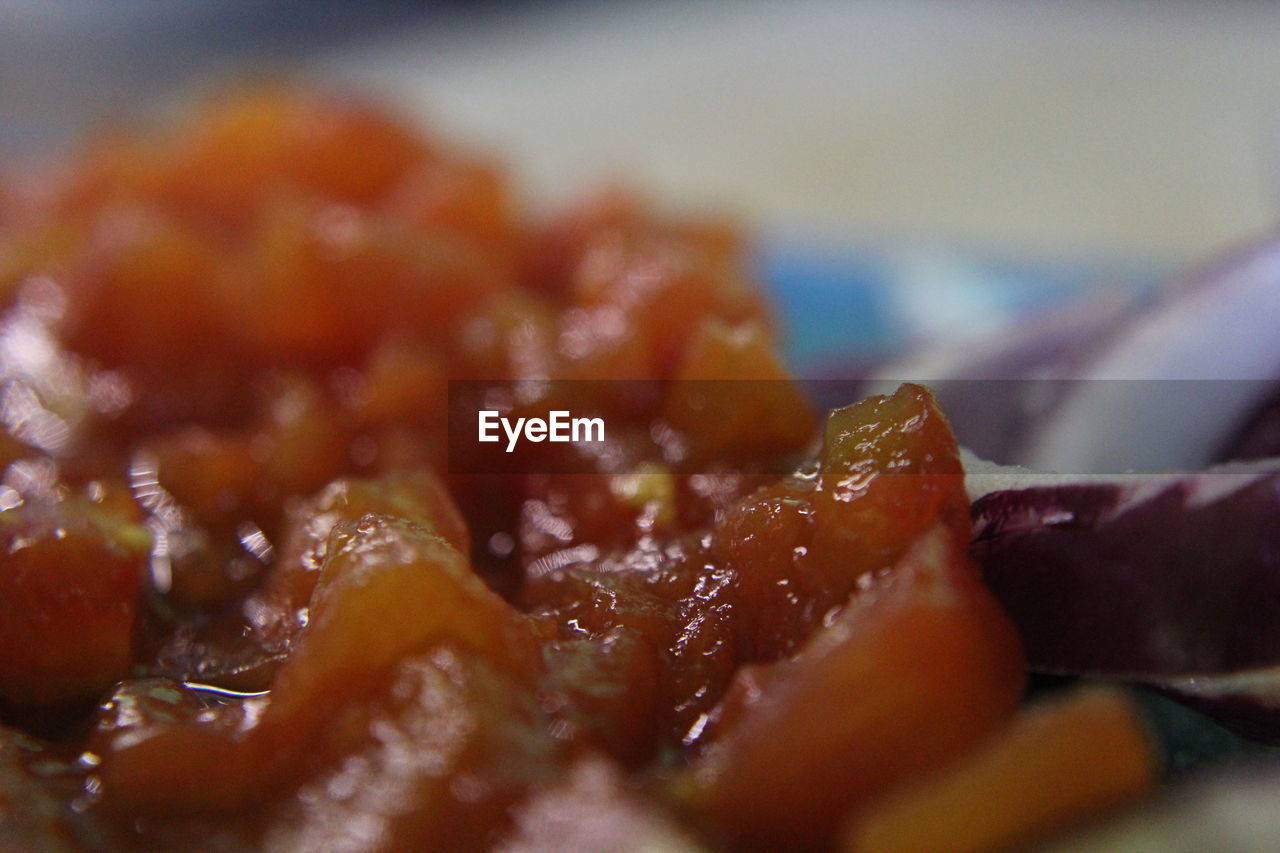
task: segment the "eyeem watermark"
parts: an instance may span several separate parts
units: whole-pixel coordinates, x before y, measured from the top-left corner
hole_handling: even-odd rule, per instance
[[[508,418],[495,410],[481,410],[477,412],[478,428],[478,441],[485,443],[499,443],[505,434],[507,454],[513,452],[521,438],[534,443],[546,441],[556,443],[605,441],[605,421],[599,417],[573,417],[568,410],[551,410],[547,418],[527,417]]]

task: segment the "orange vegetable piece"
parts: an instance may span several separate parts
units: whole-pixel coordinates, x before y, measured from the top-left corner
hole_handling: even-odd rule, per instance
[[[374,108],[337,98],[308,95],[277,86],[246,87],[210,100],[173,142],[164,176],[164,196],[177,206],[200,214],[213,224],[240,225],[275,189],[297,188],[341,202],[366,205],[380,201],[402,177],[429,156],[428,146],[403,126]]]
[[[891,395],[873,397],[832,412],[827,419],[815,511],[814,549],[840,560],[856,554],[855,573],[871,572],[892,565],[904,552],[906,545],[941,520],[955,540],[967,546],[970,531],[969,502],[963,488],[963,472],[952,430],[932,393],[924,386],[907,383]]]
[[[764,488],[726,513],[717,536],[726,564],[739,576],[735,617],[740,641],[749,661],[773,660],[795,651],[834,607],[842,606],[858,587],[894,566],[916,539],[940,521],[958,548],[967,546],[970,523],[956,441],[932,394],[922,386],[905,384],[894,395],[874,397],[832,412],[827,419],[824,444],[815,477],[786,479]]]
[[[62,335],[69,348],[112,366],[129,365],[163,372],[206,357],[224,344],[225,331],[214,295],[218,258],[214,245],[198,232],[165,218],[155,209],[114,209],[100,214],[95,233],[69,277],[69,316]]]
[[[150,546],[149,534],[131,518],[77,499],[47,506],[32,502],[0,512],[0,698],[20,707],[45,706],[86,699],[126,674],[131,662],[138,593]]]
[[[598,190],[562,211],[550,221],[533,229],[525,241],[523,262],[524,276],[531,290],[565,296],[571,290],[574,270],[591,240],[602,233],[624,233],[637,229],[646,219],[646,206],[637,195],[625,187],[609,186]]]
[[[312,381],[285,376],[270,382],[271,402],[247,428],[212,430],[203,426],[188,426],[160,436],[144,446],[156,463],[160,484],[173,494],[181,506],[209,525],[231,525],[248,518],[273,534],[286,498],[309,495],[351,467],[348,455],[351,429],[333,412],[334,405]]]
[[[639,631],[623,626],[611,631],[600,639],[572,639],[553,641],[543,645],[543,656],[548,664],[548,679],[541,692],[564,698],[561,716],[574,723],[576,739],[601,749],[625,766],[634,768],[650,757],[657,736],[660,681],[660,661]]]
[[[333,725],[343,713],[358,722],[362,705],[388,688],[398,666],[409,657],[445,648],[468,658],[473,657],[514,680],[539,676],[532,629],[517,613],[484,585],[454,546],[432,530],[405,519],[371,514],[335,527],[310,607],[308,624],[272,683],[270,696],[251,726],[216,727],[195,722],[174,724],[143,737],[128,735],[103,744],[100,772],[112,807],[131,813],[186,812],[246,808],[273,787],[296,781],[302,769],[343,753],[364,736],[361,724]]]
[[[551,375],[557,318],[550,305],[539,299],[521,291],[511,290],[497,293],[475,309],[456,331],[456,340],[450,340],[455,349],[448,379],[536,378]]]
[[[40,851],[44,853],[75,853],[82,848],[75,844],[72,833],[61,819],[67,794],[67,777],[61,773],[56,779],[38,776],[30,771],[31,764],[47,762],[53,749],[43,742],[6,726],[0,726],[0,848],[9,851]]]
[[[443,342],[455,326],[503,286],[493,269],[468,246],[446,236],[421,234],[348,206],[319,204],[297,197],[284,197],[264,206],[249,234],[250,250],[229,278],[225,311],[238,321],[248,351],[279,359],[317,363],[354,361],[388,333],[413,329],[427,341]]]
[[[939,775],[908,788],[856,820],[845,847],[851,853],[930,853],[941,849],[961,853],[1004,850],[1039,839],[1056,830],[1127,803],[1151,789],[1157,781],[1158,760],[1145,725],[1132,701],[1120,690],[1092,686],[1026,712],[994,741]]]
[[[551,730],[552,722],[524,679],[499,670],[483,658],[446,645],[431,652],[406,658],[396,666],[389,688],[368,705],[358,705],[343,714],[342,725],[331,725],[322,732],[321,744],[339,739],[344,749],[342,758],[303,785],[296,797],[281,799],[270,806],[263,849],[296,851],[347,849],[371,851],[488,851],[511,820],[512,810],[522,801],[553,784],[563,773],[565,752]]]
[[[160,187],[159,163],[160,147],[140,133],[138,129],[125,126],[107,129],[101,137],[91,140],[61,172],[53,176],[54,190],[52,209],[65,221],[81,220],[106,206],[155,201]]]
[[[808,399],[779,362],[773,343],[764,328],[755,322],[734,326],[712,317],[698,327],[674,374],[674,381],[663,405],[663,420],[683,433],[688,443],[688,465],[697,466],[712,460],[747,460],[802,450],[811,442],[818,420]]]
[[[292,513],[289,531],[283,542],[283,549],[261,588],[247,599],[243,608],[255,640],[272,653],[286,653],[299,632],[308,624],[310,603],[329,553],[331,534],[340,523],[355,523],[368,514],[385,514],[407,519],[444,539],[462,555],[470,551],[469,536],[465,523],[441,481],[432,473],[408,469],[376,480],[340,479],[331,483]]]
[[[647,332],[651,341],[650,362],[657,377],[669,376],[677,365],[702,320],[713,316],[732,323],[763,317],[761,301],[742,271],[698,252],[695,246],[665,240],[654,234],[620,235],[607,233],[588,244],[575,271],[573,296],[581,306],[616,305],[628,322]]]
[[[894,570],[853,601],[831,626],[816,635],[792,662],[785,663],[759,699],[741,713],[738,722],[712,750],[696,773],[692,796],[724,834],[744,847],[819,846],[830,841],[844,816],[915,775],[950,763],[997,729],[1012,715],[1024,685],[1024,660],[1014,628],[979,579],[977,571],[948,529],[939,525],[922,538]]]
[[[572,308],[564,312],[561,318],[557,349],[563,357],[562,374],[564,378],[597,381],[647,379],[654,378],[651,356],[653,347],[652,330],[640,324],[630,322],[619,308],[611,303],[606,302],[596,306]]]
[[[406,654],[446,643],[477,653],[492,663],[520,673],[528,664],[533,635],[512,608],[491,592],[471,570],[464,556],[437,532],[412,521],[370,514],[353,523],[342,524],[331,534],[328,556],[311,602],[309,626],[273,684],[273,699],[262,722],[296,726],[307,720],[319,724],[343,699],[343,692],[357,692],[363,685],[376,684],[389,667]]]

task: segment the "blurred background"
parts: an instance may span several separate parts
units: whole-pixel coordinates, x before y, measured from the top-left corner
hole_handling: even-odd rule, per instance
[[[944,2],[940,0],[625,2],[259,2],[182,3],[159,0],[0,0],[0,149],[36,155],[65,145],[94,124],[172,103],[246,69],[269,69],[342,82],[383,97],[407,113],[492,150],[511,165],[530,206],[552,205],[605,180],[625,177],[667,204],[735,210],[761,234],[762,263],[793,329],[793,357],[802,370],[885,352],[898,341],[967,338],[1092,286],[1136,291],[1273,227],[1280,182],[1280,5],[1262,2]]]

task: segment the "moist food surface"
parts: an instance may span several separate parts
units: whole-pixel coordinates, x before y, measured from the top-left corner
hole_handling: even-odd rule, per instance
[[[830,846],[861,809],[905,780],[943,766],[1000,727],[1013,712],[1025,680],[1018,639],[965,556],[970,522],[955,442],[929,391],[913,386],[818,417],[778,361],[771,321],[731,223],[660,215],[633,193],[610,189],[551,217],[525,215],[499,165],[352,101],[266,86],[217,96],[170,129],[103,133],[56,170],[14,177],[0,197],[3,380],[0,508],[0,817],[5,849],[507,850]],[[508,386],[512,380],[757,380],[756,391],[719,396],[713,408],[674,391],[639,400],[599,395],[610,427],[602,444],[520,445],[513,470],[497,474],[449,474],[446,383],[457,378]]]

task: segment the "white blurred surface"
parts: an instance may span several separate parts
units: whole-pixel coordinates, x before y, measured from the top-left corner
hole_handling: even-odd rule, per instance
[[[625,175],[666,201],[734,206],[772,232],[860,239],[865,245],[888,235],[1075,261],[1117,258],[1166,264],[1200,258],[1273,227],[1280,184],[1280,4],[1255,0],[1221,2],[1102,0],[1018,3],[1011,0],[703,0],[488,2],[477,6],[458,0],[345,4],[335,0],[196,4],[170,0],[0,0],[0,146],[38,152],[97,120],[170,99],[213,78],[253,65],[318,70],[399,99],[508,158],[532,201],[562,199],[599,180]]]
[[[730,205],[769,227],[837,235],[920,236],[1052,257],[1120,257],[1176,262],[1199,258],[1270,228],[1276,217],[1280,128],[1280,3],[1110,2],[1035,3],[872,0],[854,3],[719,0],[705,3],[561,4],[522,12],[496,11],[465,29],[413,30],[321,60],[324,71],[384,91],[509,157],[534,198],[556,200],[609,176],[626,175],[668,200]]]

